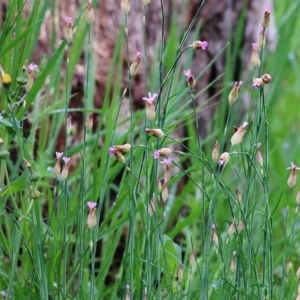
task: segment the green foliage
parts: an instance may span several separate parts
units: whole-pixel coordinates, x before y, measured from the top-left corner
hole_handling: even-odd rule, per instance
[[[102,106],[96,110],[94,103],[97,57],[91,45],[93,35],[92,26],[84,21],[85,7],[78,7],[78,18],[72,23],[76,32],[70,46],[64,39],[57,45],[56,31],[49,39],[53,52],[38,62],[38,69],[31,72],[28,68],[48,9],[55,11],[55,1],[33,1],[29,8],[27,1],[11,0],[8,6],[0,32],[1,94],[0,109],[0,292],[17,299],[143,299],[144,294],[149,299],[296,299],[298,280],[296,274],[300,261],[297,236],[298,220],[297,185],[288,189],[286,182],[291,171],[286,169],[292,160],[298,165],[297,156],[300,147],[298,99],[300,75],[297,32],[299,20],[296,11],[300,5],[300,1],[275,3],[276,10],[271,12],[271,18],[275,18],[278,32],[276,52],[267,47],[260,52],[261,66],[238,76],[246,76],[236,104],[229,106],[228,96],[236,71],[236,61],[243,56],[242,44],[245,25],[246,0],[239,19],[234,40],[223,45],[220,51],[195,78],[198,83],[220,57],[226,57],[224,74],[219,74],[203,89],[187,87],[183,71],[192,66],[194,56],[204,54],[186,45],[201,35],[201,24],[195,28],[203,3],[199,6],[191,23],[184,29],[173,11],[167,36],[162,26],[162,38],[155,47],[153,62],[144,69],[150,93],[159,92],[154,105],[156,113],[153,121],[145,119],[145,110],[133,111],[132,78],[127,75],[125,91],[122,87],[124,69],[123,54],[131,39],[121,27],[116,41]],[[83,53],[86,67],[83,107],[69,108],[70,101],[78,95],[70,93],[73,75]],[[228,152],[231,158],[221,167],[210,158],[216,139],[221,153]],[[241,144],[231,146],[232,126],[240,127],[245,119],[249,126],[236,130],[247,131]],[[252,88],[252,76],[260,77],[264,73],[272,74],[272,82],[257,89]],[[153,159],[153,151],[170,147],[171,166],[161,157]],[[68,124],[68,115],[75,112],[81,115],[82,130]],[[161,128],[165,135],[159,139],[145,135],[145,128]],[[90,111],[95,119],[100,123],[91,130],[84,125]],[[216,99],[220,99],[213,114],[205,125],[198,118],[210,113]],[[196,100],[216,85],[219,90],[199,104]],[[89,228],[86,218],[96,218],[95,228]],[[97,202],[97,210],[86,206],[91,201]],[[262,153],[263,165],[257,161],[258,150]],[[130,13],[124,20],[125,28],[131,19]],[[12,81],[7,83],[4,74],[10,74]],[[132,146],[123,150],[117,147],[128,144]],[[249,102],[242,110],[242,98]],[[56,150],[64,155],[55,158]],[[61,158],[71,157],[70,163]],[[132,61],[127,52],[127,62]],[[143,53],[148,51],[145,43]]]

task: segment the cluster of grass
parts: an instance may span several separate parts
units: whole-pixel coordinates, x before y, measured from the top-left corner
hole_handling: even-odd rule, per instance
[[[78,8],[78,19],[65,22],[66,37],[56,49],[53,37],[53,54],[34,65],[27,62],[32,55],[47,9],[52,8],[50,1],[37,1],[23,14],[26,2],[13,0],[8,5],[0,35],[1,90],[0,141],[0,294],[3,298],[25,299],[296,299],[300,275],[297,270],[300,263],[299,242],[297,238],[298,218],[296,167],[286,170],[292,160],[296,165],[300,140],[296,138],[299,129],[296,96],[298,89],[299,68],[296,51],[299,41],[294,39],[299,21],[296,14],[300,1],[282,4],[270,17],[278,19],[278,36],[276,52],[268,52],[268,47],[259,46],[256,59],[261,61],[244,75],[248,78],[232,78],[232,66],[227,62],[225,70],[211,85],[218,83],[224,89],[219,92],[220,102],[204,134],[199,127],[199,115],[210,111],[211,98],[199,106],[196,99],[204,92],[192,84],[199,81],[205,70],[197,76],[182,71],[191,67],[193,55],[205,55],[205,46],[199,50],[188,44],[205,0],[199,7],[188,28],[171,31],[167,41],[162,23],[162,39],[158,45],[159,53],[150,66],[147,61],[147,43],[135,59],[129,56],[130,36],[126,23],[131,21],[128,0],[121,1],[125,24],[116,42],[102,108],[94,109],[95,58],[91,44],[93,37],[93,4]],[[82,107],[70,110],[72,74],[83,50],[86,59],[85,93]],[[144,63],[146,93],[157,93],[154,103],[145,102],[145,110],[133,111],[132,79]],[[82,132],[78,132],[68,120],[73,111],[82,113]],[[127,81],[125,91],[121,86],[123,70],[123,48],[127,54]],[[144,0],[144,27],[146,35],[148,1]],[[56,149],[63,128],[65,139],[63,149]],[[243,80],[243,85],[232,87],[232,80]],[[228,43],[207,68],[227,50]],[[269,27],[265,26],[261,32],[262,41]],[[63,69],[66,75],[62,86],[60,74]],[[97,129],[93,122],[96,118],[100,120]],[[178,137],[178,130],[183,129],[184,136]],[[248,99],[246,109],[241,98]],[[253,75],[258,86],[253,88]],[[187,62],[180,60],[184,52]],[[261,13],[262,20],[265,12],[262,6]],[[231,132],[235,124],[237,133]],[[161,9],[165,14],[162,0]]]

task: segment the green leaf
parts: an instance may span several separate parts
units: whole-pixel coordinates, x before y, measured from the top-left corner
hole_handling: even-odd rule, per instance
[[[0,123],[7,127],[13,127],[12,123],[5,119],[1,118],[0,119]]]
[[[7,185],[0,189],[0,197],[4,197],[17,192],[27,189],[28,187],[27,183],[29,179],[29,171],[25,171],[19,178]]]
[[[31,29],[39,23],[42,21],[39,21],[29,27],[25,30],[19,35],[1,52],[0,57],[1,58],[6,54],[20,42],[28,33]]]

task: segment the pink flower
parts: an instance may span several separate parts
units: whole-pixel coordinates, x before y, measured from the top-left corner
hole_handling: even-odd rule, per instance
[[[88,203],[87,201],[87,207],[88,205],[89,209],[93,209],[98,205],[96,204],[98,203],[94,202],[89,201]]]
[[[72,158],[64,157],[62,158],[66,165],[68,164],[71,159]]]
[[[65,17],[65,21],[67,24],[71,24],[72,20],[72,18],[70,17]]]
[[[116,151],[115,147],[109,147],[108,151],[110,156],[115,156],[116,155]]]
[[[148,96],[149,94],[149,98],[143,97],[142,99],[146,101],[147,101],[147,102],[149,106],[153,105],[153,104],[155,100],[158,95],[159,94],[155,93],[151,94],[149,91]]]
[[[194,78],[190,69],[186,69],[188,70],[184,70],[183,72],[186,77],[187,75],[187,79],[186,80],[189,87],[193,89],[195,87],[196,83],[195,78]]]
[[[256,43],[252,43],[252,49],[253,51],[257,51],[258,49],[258,44]]]
[[[183,73],[184,75],[188,77],[192,77],[193,76],[191,70],[192,69],[186,69],[188,70],[184,70]]]
[[[136,55],[136,57],[140,59],[142,56],[142,54],[139,50]]]
[[[201,41],[197,40],[199,41],[194,41],[192,45],[192,47],[196,50],[200,50],[200,49],[205,51],[208,45],[208,42],[206,41]]]
[[[28,73],[31,74],[38,68],[38,65],[32,63],[28,65]]]
[[[265,12],[269,14],[270,14],[271,10],[271,7],[269,5],[265,5]]]
[[[300,167],[296,166],[292,161],[291,163],[291,167],[287,167],[287,169],[298,170],[300,170]]]
[[[166,165],[167,166],[171,165],[172,163],[172,158],[169,157],[165,157],[162,162],[159,162]]]
[[[159,157],[159,152],[160,151],[156,150],[152,153],[152,155],[154,159],[158,159]]]
[[[62,157],[63,153],[64,152],[55,152],[57,160],[58,159],[60,159]]]
[[[206,50],[207,46],[208,46],[208,42],[206,41],[202,41],[201,46],[202,50]]]

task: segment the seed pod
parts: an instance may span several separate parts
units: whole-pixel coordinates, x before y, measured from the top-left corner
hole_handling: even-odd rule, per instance
[[[162,138],[164,136],[164,132],[161,129],[157,128],[159,129],[154,129],[146,128],[145,131],[147,133],[154,136],[154,137],[158,138]]]
[[[158,150],[159,156],[169,156],[172,152],[173,151],[169,148],[162,148]]]
[[[219,147],[217,139],[216,141],[213,148],[212,154],[212,158],[213,162],[217,162],[219,157]]]
[[[128,14],[130,10],[130,4],[128,0],[121,0],[121,9],[122,11],[125,15],[129,15]]]
[[[223,152],[225,153],[222,153],[219,159],[218,163],[220,167],[223,166],[225,166],[229,160],[230,158],[230,154],[227,152]]]
[[[85,19],[88,24],[90,24],[94,22],[94,10],[92,4],[87,4],[86,6],[85,15]]]

